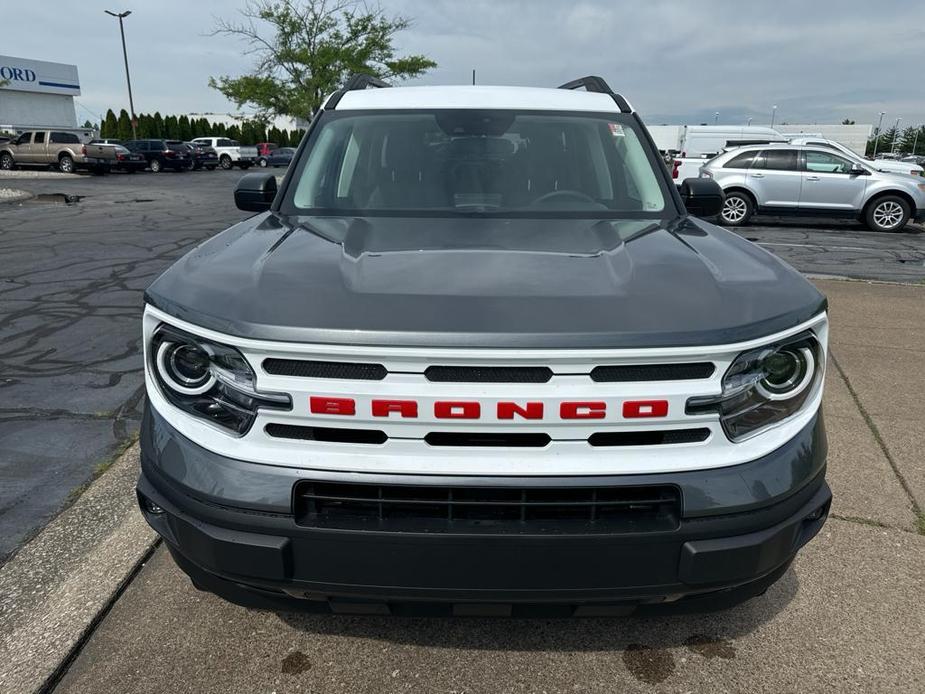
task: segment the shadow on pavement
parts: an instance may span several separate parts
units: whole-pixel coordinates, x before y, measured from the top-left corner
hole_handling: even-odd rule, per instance
[[[371,639],[400,644],[436,648],[505,651],[640,651],[684,646],[701,653],[725,657],[735,650],[730,642],[753,631],[770,620],[787,607],[798,591],[800,581],[792,567],[765,594],[726,611],[701,614],[654,617],[524,619],[361,617],[299,613],[278,613],[279,619],[294,629],[317,635]]]

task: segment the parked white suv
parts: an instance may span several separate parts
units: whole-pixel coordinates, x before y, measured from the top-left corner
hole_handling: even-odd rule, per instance
[[[222,137],[200,137],[192,139],[193,143],[204,145],[213,148],[216,152],[220,166],[227,170],[237,166],[242,169],[247,169],[256,163],[258,156],[257,148],[253,146],[242,146],[238,141]]]
[[[701,177],[714,179],[725,192],[725,201],[720,217],[722,223],[731,226],[745,225],[754,213],[781,215],[855,217],[877,231],[900,231],[913,217],[917,222],[925,218],[925,181],[919,176],[886,173],[875,170],[872,163],[845,156],[823,147],[770,144],[736,148],[714,158],[700,169]]]

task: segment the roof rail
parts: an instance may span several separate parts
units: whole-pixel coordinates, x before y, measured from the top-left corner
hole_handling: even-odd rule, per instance
[[[621,112],[628,113],[632,112],[630,105],[622,95],[615,93],[603,78],[598,76],[586,76],[568,82],[559,86],[558,88],[572,90],[583,88],[589,92],[609,94],[618,106]]]
[[[325,110],[330,110],[335,109],[337,105],[346,92],[351,91],[364,90],[368,88],[388,88],[392,86],[384,81],[374,76],[367,74],[358,73],[351,76],[345,83],[343,87],[332,94],[324,106]]]

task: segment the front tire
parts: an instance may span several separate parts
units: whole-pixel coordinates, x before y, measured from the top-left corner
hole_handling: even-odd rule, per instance
[[[0,169],[10,171],[16,168],[15,162],[12,156],[8,153],[3,153],[0,157]]]
[[[268,164],[268,162],[266,158],[261,157],[258,161],[258,165],[262,168],[267,168]]]
[[[59,160],[58,167],[60,172],[70,174],[74,173],[75,169],[74,161],[72,157],[68,155],[62,155]]]
[[[736,191],[731,191],[726,193],[725,200],[720,215],[720,220],[724,226],[742,226],[747,224],[754,212],[754,204],[751,199],[747,194]]]
[[[219,161],[221,168],[225,170],[229,170],[233,167],[233,163],[230,157],[226,153],[220,157],[220,161]]]
[[[900,197],[888,195],[877,199],[868,206],[865,215],[866,224],[872,231],[887,232],[897,232],[903,229],[911,217],[911,209],[907,201]]]
[[[150,163],[150,168],[153,173],[160,173],[163,168],[162,163],[157,159],[152,159]]]

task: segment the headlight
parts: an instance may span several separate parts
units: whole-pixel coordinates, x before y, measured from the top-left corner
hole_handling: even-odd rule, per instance
[[[688,414],[718,413],[727,438],[737,442],[749,438],[797,413],[821,384],[824,368],[822,349],[817,339],[809,332],[787,340],[740,354],[730,366],[723,378],[721,395],[688,399],[686,410]]]
[[[239,434],[244,434],[250,429],[259,408],[291,409],[291,399],[287,394],[256,391],[255,374],[243,356],[234,348],[194,336],[166,325],[161,325],[155,330],[150,350],[152,371],[164,396],[177,407]]]

